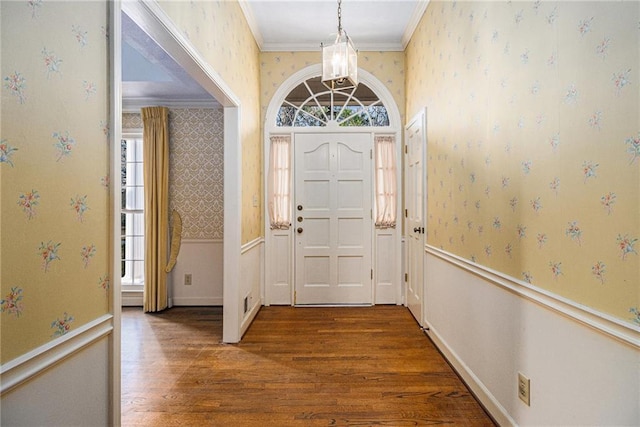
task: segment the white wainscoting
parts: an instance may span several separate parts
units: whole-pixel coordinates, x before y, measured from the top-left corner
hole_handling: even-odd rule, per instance
[[[396,229],[375,229],[375,247],[374,252],[375,256],[374,267],[375,304],[402,304],[400,289],[401,265],[401,249],[397,248]]]
[[[67,334],[12,361],[5,363],[1,368],[1,414],[0,425],[23,426],[39,426],[50,425],[63,426],[88,425],[89,420],[94,425],[106,426],[112,424],[110,409],[111,396],[110,355],[110,341],[113,330],[113,316],[105,315]]]
[[[426,255],[425,282],[425,316],[429,335],[473,390],[500,425],[543,426],[572,425],[623,426],[640,425],[640,330],[543,292],[429,246]],[[531,405],[527,406],[517,397],[517,379],[519,371],[531,379]]]
[[[180,250],[175,267],[168,275],[167,282],[169,293],[169,307],[176,306],[223,306],[223,240],[186,239],[181,242]],[[122,306],[143,306],[143,290],[132,290],[127,288],[122,291]],[[185,274],[192,274],[192,285],[185,285]]]
[[[169,277],[170,298],[173,306],[223,306],[223,240],[187,240],[181,241],[181,246],[176,264]],[[192,281],[190,285],[185,285],[185,274],[191,274]]]
[[[265,305],[292,305],[292,296],[293,292],[292,283],[292,265],[293,259],[290,233],[291,229],[287,230],[267,230],[269,236],[268,243],[268,250],[266,251],[265,288]]]
[[[240,335],[242,336],[246,331],[262,306],[263,302],[261,291],[264,287],[264,239],[259,238],[242,246],[240,265],[241,263],[240,282],[238,283],[240,299],[239,303],[240,323]]]

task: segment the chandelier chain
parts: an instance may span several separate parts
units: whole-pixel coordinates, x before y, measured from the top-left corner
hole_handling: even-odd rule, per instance
[[[341,4],[341,0],[338,0],[338,7],[337,11],[338,19],[338,34],[341,34],[342,32],[342,28],[341,19],[342,15]]]

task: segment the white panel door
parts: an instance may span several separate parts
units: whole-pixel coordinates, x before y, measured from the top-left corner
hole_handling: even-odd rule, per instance
[[[406,147],[406,178],[405,197],[407,213],[406,218],[406,233],[408,237],[407,256],[407,282],[406,289],[407,305],[413,315],[420,325],[423,325],[424,274],[423,270],[424,248],[424,206],[425,202],[424,195],[425,182],[424,173],[424,124],[422,114],[410,124],[405,130]]]
[[[371,263],[372,256],[371,235],[372,231],[371,204],[371,134],[296,134],[295,139],[295,199],[293,220],[295,237],[295,304],[373,304]]]

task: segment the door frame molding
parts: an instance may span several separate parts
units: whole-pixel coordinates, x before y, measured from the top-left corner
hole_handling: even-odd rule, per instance
[[[223,253],[224,266],[223,279],[223,343],[238,343],[242,337],[241,326],[243,314],[240,309],[241,298],[238,286],[241,270],[241,226],[242,165],[241,160],[242,147],[241,132],[241,112],[242,106],[240,100],[224,80],[185,36],[156,1],[121,1],[121,9],[131,18],[165,50],[195,80],[221,104],[224,109],[224,203],[224,220]],[[115,131],[121,129],[121,119],[115,116]],[[120,292],[119,280],[113,287],[115,292]],[[121,58],[118,54],[114,59],[119,60],[115,67],[119,70]],[[121,37],[119,33],[113,37]]]
[[[424,274],[426,265],[426,247],[427,225],[427,200],[428,196],[426,192],[427,160],[427,121],[427,108],[425,107],[418,112],[406,125],[404,129],[404,136],[403,145],[406,146],[407,130],[417,123],[420,123],[422,130],[422,145],[421,156],[422,170],[423,190],[421,203],[422,207],[422,218],[424,227],[423,242],[420,254],[422,274],[420,310],[420,318],[415,320],[423,327],[426,323],[425,308],[426,290]],[[410,275],[410,258],[409,260],[411,242],[408,236],[409,232],[408,218],[403,215],[403,227],[406,244],[404,248],[405,271]],[[403,176],[405,185],[403,189],[403,198],[409,190],[409,172],[408,168],[403,168]],[[404,281],[403,285],[404,305],[409,307],[408,299],[409,293],[409,281]],[[403,166],[408,158],[408,153],[403,153]]]
[[[384,301],[377,301],[376,296],[378,269],[376,263],[378,249],[377,245],[378,235],[389,231],[378,229],[372,224],[373,251],[372,256],[372,265],[374,269],[374,303],[388,303],[403,304],[402,272],[403,272],[401,243],[403,219],[402,214],[402,183],[403,145],[402,134],[403,128],[399,109],[391,93],[384,84],[366,70],[358,69],[359,80],[373,90],[387,109],[390,125],[385,127],[351,127],[338,128],[333,126],[321,127],[277,127],[275,118],[286,96],[297,86],[308,79],[322,75],[322,64],[314,64],[298,71],[286,79],[275,92],[267,108],[264,120],[263,147],[263,182],[266,182],[269,167],[270,149],[270,135],[290,135],[293,145],[296,133],[369,133],[373,141],[374,135],[381,134],[394,135],[396,140],[397,198],[397,226],[393,231],[393,250],[392,255],[393,263],[391,276],[395,286]],[[266,184],[263,192],[265,249],[265,272],[262,292],[264,304],[294,305],[294,264],[293,260],[295,244],[291,226],[289,230],[271,230],[269,226],[268,199]],[[279,262],[286,265],[287,275],[278,270]],[[283,254],[285,238],[287,243],[286,248],[287,253]],[[294,172],[292,170],[291,179],[292,189]]]

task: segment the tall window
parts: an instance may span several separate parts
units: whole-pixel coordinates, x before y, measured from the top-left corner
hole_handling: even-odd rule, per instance
[[[121,249],[122,286],[141,286],[144,282],[144,197],[143,174],[143,141],[141,136],[121,140]]]

